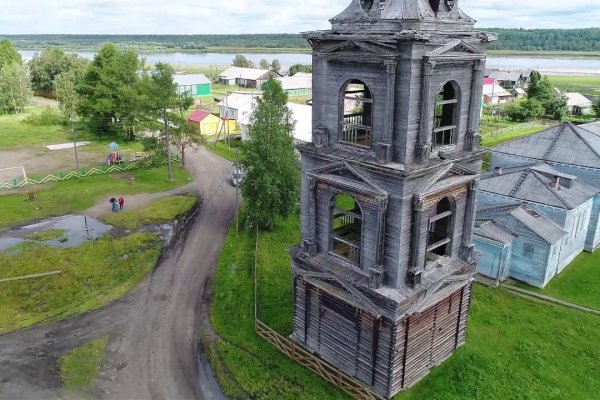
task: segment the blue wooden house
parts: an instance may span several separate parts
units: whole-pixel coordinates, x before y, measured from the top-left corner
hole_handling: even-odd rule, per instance
[[[500,145],[492,149],[492,169],[499,168],[507,168],[529,164],[545,163],[562,172],[577,177],[581,181],[600,189],[600,122],[576,126],[570,123],[556,126],[535,134]],[[585,244],[585,250],[590,252],[600,248],[600,196],[595,197]]]
[[[476,248],[486,255],[478,262],[478,272],[499,281],[509,276],[537,287],[543,287],[556,275],[572,262],[574,258],[584,250],[596,196],[600,190],[587,184],[576,177],[557,170],[547,164],[499,169],[482,177],[478,195],[477,229],[475,233]],[[485,222],[495,222],[493,228]]]

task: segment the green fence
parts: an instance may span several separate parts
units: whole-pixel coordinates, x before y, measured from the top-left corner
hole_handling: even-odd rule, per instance
[[[103,175],[118,172],[122,172],[144,168],[148,168],[156,164],[155,160],[140,160],[128,163],[124,163],[119,165],[105,165],[101,167],[88,169],[82,169],[79,171],[72,171],[65,173],[50,174],[45,176],[39,177],[16,178],[10,181],[0,182],[0,190],[7,190],[21,188],[30,185],[36,185],[54,182],[93,176],[98,175]],[[171,160],[179,163],[179,158],[175,155]],[[166,159],[161,162],[164,165],[168,164]]]

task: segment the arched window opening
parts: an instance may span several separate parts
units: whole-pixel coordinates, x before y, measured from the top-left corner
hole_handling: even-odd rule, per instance
[[[341,124],[340,142],[356,146],[370,148],[372,138],[373,100],[371,92],[367,86],[362,82],[357,80],[353,80],[346,85],[343,93],[342,100],[343,118]]]
[[[458,89],[454,83],[448,81],[436,97],[436,102],[434,124],[434,144],[436,147],[440,147],[452,145],[456,143],[456,135],[457,125],[456,121],[457,117],[458,98],[459,96]]]
[[[438,203],[434,212],[430,219],[429,226],[427,254],[427,259],[435,259],[440,256],[449,256],[450,254],[452,237],[453,209],[452,202],[447,196]]]
[[[362,233],[362,213],[360,208],[354,197],[346,194],[340,194],[335,197],[332,208],[331,247],[331,251],[338,256],[343,258],[352,263],[358,265],[360,265]]]

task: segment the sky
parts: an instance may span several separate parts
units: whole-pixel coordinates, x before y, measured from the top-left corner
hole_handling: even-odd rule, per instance
[[[57,34],[61,33],[82,34],[199,34],[222,33],[291,33],[330,28],[328,20],[339,13],[349,4],[350,0],[149,0],[0,0],[0,34]],[[600,26],[600,0],[457,0],[461,8],[478,21],[478,27],[537,28],[579,28]]]

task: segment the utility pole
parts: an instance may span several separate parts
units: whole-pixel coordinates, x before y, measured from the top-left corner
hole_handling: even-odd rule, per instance
[[[239,182],[235,185],[236,189],[236,207],[235,205],[236,211],[236,235],[239,236],[239,185],[242,184],[238,181]],[[235,168],[234,173],[237,174],[240,172],[239,151],[237,151],[236,156],[236,164]]]
[[[168,175],[168,181],[171,182],[173,181],[172,163],[171,159],[170,138],[168,130],[168,126],[167,113],[166,109],[163,109],[164,132],[165,136],[166,146],[167,159]]]
[[[71,116],[69,116],[69,119],[71,127],[71,131],[73,139],[75,157],[77,173],[79,174],[80,168],[78,158],[77,142],[76,141],[75,130],[74,123]]]

